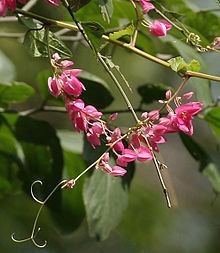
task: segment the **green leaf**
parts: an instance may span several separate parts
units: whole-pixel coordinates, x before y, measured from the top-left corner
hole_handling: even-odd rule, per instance
[[[4,107],[14,103],[24,102],[27,98],[31,97],[35,92],[33,88],[27,84],[23,82],[12,82],[10,83],[4,83],[6,84],[1,83],[0,86],[0,105]]]
[[[116,40],[124,36],[130,36],[132,35],[134,31],[134,26],[132,25],[130,25],[121,30],[109,34],[109,38],[113,40]],[[109,44],[109,42],[105,42],[102,46],[101,49],[102,49]]]
[[[61,144],[61,145],[63,149],[64,150],[78,154],[81,154],[83,150],[83,134],[78,132],[74,132],[73,130],[61,130],[61,129],[57,131],[57,134],[60,140]]]
[[[212,185],[214,192],[218,194],[220,193],[220,174],[218,169],[214,163],[209,163],[205,168],[203,171],[203,175],[204,175],[208,178]]]
[[[187,70],[187,64],[182,57],[174,57],[176,58],[172,58],[169,60],[167,61],[170,63],[170,67],[176,72],[184,71],[185,73]]]
[[[24,41],[24,45],[28,48],[31,54],[35,57],[48,57],[47,38],[47,33],[46,29],[42,28],[40,28],[36,30],[29,30],[25,35]],[[51,54],[55,53],[59,53],[61,57],[71,57],[72,53],[71,52],[66,46],[59,38],[55,36],[55,34],[49,31],[49,36],[48,40],[50,51]]]
[[[170,88],[163,84],[157,84],[159,85],[153,84],[144,84],[146,85],[139,86],[137,90],[142,99],[142,102],[146,104],[151,103],[160,99],[165,99],[165,94],[168,88]]]
[[[13,81],[15,76],[15,67],[12,61],[1,51],[0,52],[0,83],[5,83]]]
[[[199,61],[195,60],[193,60],[188,64],[187,69],[187,70],[194,71],[198,72],[198,70],[199,72],[201,67]]]
[[[87,104],[90,104],[95,106],[100,109],[102,109],[108,106],[112,103],[114,99],[106,82],[102,79],[93,74],[84,71],[80,73],[79,78],[85,86],[86,88],[86,92],[84,92],[81,96],[83,100],[85,100]]]
[[[200,162],[200,169],[199,167],[200,172],[204,174],[209,180],[212,186],[214,192],[219,194],[220,192],[220,174],[218,170],[217,164],[215,164],[215,163],[206,151],[197,143],[190,136],[180,133],[180,136],[183,143],[191,155],[194,159]]]
[[[112,0],[98,0],[99,5],[101,9],[101,11],[103,18],[106,22],[110,23],[113,12],[113,4]]]
[[[126,27],[122,30],[117,31],[113,33],[111,33],[109,34],[109,38],[113,40],[116,40],[126,35],[131,36],[133,34],[134,30],[134,25],[130,25]]]
[[[103,240],[107,238],[112,230],[117,226],[121,219],[124,211],[126,209],[128,202],[128,188],[122,184],[122,178],[118,177],[114,177],[99,170],[94,172],[90,179],[86,180],[83,192],[83,196],[85,205],[88,224],[89,228],[89,232],[92,237],[96,236],[95,237],[100,240]]]
[[[23,16],[19,16],[18,14],[18,21],[22,24],[26,26],[27,28],[32,29],[38,29],[39,27],[39,25],[32,20],[34,19],[27,17]]]
[[[180,40],[170,35],[164,36],[166,37],[161,38],[162,41],[171,43],[172,46],[178,50],[179,54],[183,57],[186,62],[190,62],[194,59],[198,61],[201,65],[201,67],[202,71],[206,72],[208,68],[203,59],[202,56],[191,47]],[[203,79],[190,79],[189,83],[193,85],[192,86],[196,93],[197,100],[203,102],[205,106],[211,103],[212,103],[212,96],[210,86],[210,81]]]
[[[70,5],[71,9],[75,12],[82,8],[84,6],[88,4],[91,0],[67,0]]]
[[[205,116],[204,119],[207,121],[218,138],[220,138],[220,107],[216,107],[214,108],[209,111],[208,112]]]
[[[200,69],[200,63],[196,60],[193,59],[189,64],[186,63],[182,57],[174,57],[176,58],[172,58],[169,60],[167,61],[169,62],[172,69],[177,72],[181,72],[183,73],[187,71],[188,70],[195,71],[199,71]]]
[[[23,150],[25,162],[25,170],[21,176],[24,183],[25,190],[29,195],[30,187],[31,183],[36,180],[41,180],[43,184],[39,190],[42,198],[45,198],[55,186],[62,180],[63,160],[63,155],[61,146],[55,130],[49,123],[43,121],[37,120],[27,117],[19,117],[16,123],[15,133],[17,139],[20,143]],[[57,190],[47,204],[55,211],[60,209],[61,205],[61,192]]]
[[[104,33],[104,28],[99,23],[95,22],[82,22],[81,24],[84,29],[85,32],[93,46],[98,52],[100,48],[100,47],[102,43],[102,36]]]

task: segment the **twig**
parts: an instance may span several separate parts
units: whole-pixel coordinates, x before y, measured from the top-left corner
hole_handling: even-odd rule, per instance
[[[108,37],[109,36],[103,35],[102,38],[110,43],[114,44],[130,51],[144,58],[163,66],[171,69],[172,70],[169,63],[157,57],[151,55],[141,50],[121,41],[117,40],[113,40]],[[78,30],[77,26],[73,25],[73,24],[61,21],[59,21],[43,17],[36,14],[30,12],[26,12],[20,9],[16,9],[16,13],[31,17],[44,23],[54,25],[60,27],[66,28],[74,31],[78,31]],[[193,77],[210,80],[220,82],[220,78],[219,76],[209,75],[204,73],[191,71],[186,71],[185,75],[188,76]]]

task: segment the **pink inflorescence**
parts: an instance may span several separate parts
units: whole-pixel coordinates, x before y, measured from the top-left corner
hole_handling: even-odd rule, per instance
[[[193,126],[192,124],[193,116],[200,112],[203,105],[199,102],[186,102],[192,97],[193,93],[189,92],[180,97],[175,97],[174,102],[175,108],[173,109],[168,102],[172,97],[172,93],[169,89],[166,93],[166,101],[159,101],[163,103],[168,112],[166,116],[160,117],[160,111],[156,110],[142,113],[140,122],[128,131],[127,134],[122,136],[121,130],[118,126],[113,130],[109,128],[107,122],[102,119],[102,113],[92,105],[86,105],[84,101],[78,97],[86,90],[84,86],[77,77],[81,70],[79,69],[72,69],[74,62],[67,60],[62,60],[56,52],[52,57],[52,64],[54,68],[54,76],[48,78],[48,85],[50,93],[56,97],[63,96],[68,113],[75,129],[79,132],[84,132],[87,139],[94,149],[101,144],[101,139],[109,148],[109,152],[106,152],[98,161],[96,167],[113,176],[123,176],[127,171],[126,169],[129,163],[136,161],[142,162],[152,160],[154,151],[159,151],[158,145],[167,142],[165,134],[181,131],[189,135],[193,135]],[[117,164],[113,166],[109,165],[110,159],[110,152],[113,153]],[[109,116],[110,121],[115,120],[119,116],[115,113]],[[126,139],[126,145],[123,140]]]
[[[166,36],[168,31],[171,30],[172,26],[170,23],[165,20],[161,19],[157,20],[156,20],[152,23],[153,22],[149,22],[150,24],[148,25],[149,31],[153,36],[161,37],[162,36]],[[155,6],[149,1],[151,0],[140,0],[140,5],[144,14],[148,13],[150,11],[155,9]]]

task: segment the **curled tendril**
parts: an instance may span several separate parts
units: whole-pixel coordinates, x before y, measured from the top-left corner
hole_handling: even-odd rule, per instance
[[[31,236],[27,238],[23,239],[17,239],[16,240],[14,232],[11,236],[11,238],[14,242],[19,243],[21,243],[29,241],[33,241],[32,242],[35,246],[39,248],[43,248],[47,245],[47,241],[45,240],[43,244],[39,244],[36,240],[36,237],[40,230],[40,226],[37,230],[36,228],[39,217],[44,206],[49,199],[58,188],[67,182],[67,180],[64,180],[57,184],[50,193],[45,199],[44,201],[41,201],[37,198],[35,196],[33,192],[33,186],[37,183],[41,183],[39,184],[43,185],[42,181],[38,180],[36,181],[34,181],[31,186],[31,195],[36,202],[40,204],[36,217],[35,217],[32,229]]]
[[[11,236],[11,238],[14,242],[19,243],[21,243],[29,241],[32,241],[35,246],[39,248],[43,248],[47,245],[47,241],[45,240],[43,244],[36,243],[38,242],[35,240],[35,239],[39,231],[41,230],[40,227],[39,227],[36,233],[30,237],[23,239],[16,239],[15,236],[14,232]]]
[[[33,182],[31,186],[31,195],[34,200],[38,203],[42,205],[43,203],[43,201],[41,201],[37,198],[35,197],[34,193],[33,188],[35,184],[40,183],[41,187],[43,183],[41,182],[43,181],[37,180]]]

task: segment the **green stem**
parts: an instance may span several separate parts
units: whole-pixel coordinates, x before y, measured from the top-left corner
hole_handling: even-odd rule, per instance
[[[170,64],[167,62],[158,58],[147,53],[126,43],[122,42],[118,40],[113,40],[108,37],[109,36],[103,35],[102,38],[110,43],[114,44],[130,51],[144,58],[163,66],[171,69]],[[19,9],[16,9],[16,12],[25,16],[33,18],[42,22],[46,24],[49,24],[75,31],[79,31],[76,25],[69,23],[55,20],[43,17],[36,14]],[[220,77],[218,76],[209,75],[204,73],[191,71],[186,71],[185,76],[195,77],[198,78],[210,80],[218,82],[220,82]]]
[[[90,47],[96,55],[99,61],[103,66],[106,71],[109,75],[115,84],[125,101],[129,110],[130,110],[134,118],[137,123],[139,122],[139,120],[137,116],[129,99],[121,86],[119,82],[109,67],[106,63],[102,56],[93,46],[91,42],[85,32],[79,21],[75,18],[74,14],[71,9],[67,1],[65,0],[63,0],[64,5],[67,9],[69,13],[76,25],[79,30],[84,38],[87,42]]]

